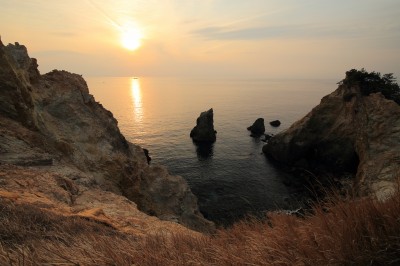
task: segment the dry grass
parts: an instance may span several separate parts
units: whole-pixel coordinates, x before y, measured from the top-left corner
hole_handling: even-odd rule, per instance
[[[215,235],[196,237],[192,235],[176,234],[164,234],[152,235],[142,238],[122,234],[107,226],[79,218],[57,216],[32,207],[0,202],[0,265],[169,265],[400,265],[400,194],[398,193],[385,202],[379,202],[369,199],[341,199],[334,197],[315,207],[314,214],[303,219],[283,214],[270,213],[268,222],[251,219],[237,223],[229,229],[218,231]]]

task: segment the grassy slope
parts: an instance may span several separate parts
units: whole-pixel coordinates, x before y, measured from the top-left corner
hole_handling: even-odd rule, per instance
[[[282,265],[400,265],[400,192],[385,202],[378,202],[370,199],[344,200],[336,197],[314,208],[314,214],[304,219],[282,214],[270,213],[268,222],[253,220],[240,222],[229,229],[220,231],[212,236],[196,236],[179,234],[151,235],[141,238],[121,233],[110,227],[80,218],[55,215],[30,206],[16,205],[4,200],[0,201],[0,265],[40,265],[44,263],[61,263],[68,265]]]

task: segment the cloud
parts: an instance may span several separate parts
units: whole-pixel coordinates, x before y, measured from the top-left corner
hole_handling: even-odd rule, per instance
[[[195,35],[199,35],[205,39],[212,40],[250,40],[265,39],[274,38],[285,33],[281,27],[281,29],[272,27],[256,27],[240,29],[234,29],[226,27],[207,27],[196,30],[192,32]]]
[[[362,36],[373,36],[379,34],[369,28],[357,26],[339,25],[324,25],[305,24],[301,25],[288,25],[274,26],[252,27],[242,28],[220,27],[204,27],[191,32],[193,34],[201,37],[207,40],[264,40],[282,38],[318,38],[329,37],[350,38],[354,38]],[[394,30],[399,32],[399,28],[395,29],[388,29],[379,32],[380,37],[385,34],[385,32],[393,34]]]

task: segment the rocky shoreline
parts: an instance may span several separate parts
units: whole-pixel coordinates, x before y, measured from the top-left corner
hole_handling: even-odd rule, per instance
[[[400,90],[393,80],[385,78],[374,72],[352,70],[347,72],[345,78],[336,90],[322,99],[320,104],[303,118],[284,131],[272,137],[263,148],[264,154],[272,160],[292,169],[304,169],[315,174],[317,182],[324,184],[328,176],[333,176],[338,180],[349,180],[348,176],[353,176],[351,190],[361,196],[367,195],[382,199],[389,197],[395,192],[400,176],[400,106],[392,99],[398,97]],[[298,175],[292,183],[302,184],[309,182]],[[364,93],[366,88],[373,93]]]
[[[37,60],[29,57],[26,47],[17,43],[5,46],[0,42],[0,198],[19,204],[30,204],[45,210],[69,216],[80,216],[105,223],[120,230],[143,234],[153,230],[187,230],[179,224],[197,231],[209,233],[215,231],[215,225],[203,217],[199,210],[196,199],[185,180],[179,176],[170,175],[165,167],[158,165],[150,165],[149,151],[127,141],[118,128],[117,121],[90,93],[86,83],[82,76],[64,71],[55,70],[43,75],[39,74]],[[274,136],[265,135],[265,130],[264,119],[260,118],[249,128],[253,136],[265,136],[263,152],[267,157],[296,173],[282,181],[287,185],[295,188],[301,188],[310,181],[301,173],[310,172],[316,182],[324,185],[332,180],[325,178],[333,175],[338,182],[352,182],[351,189],[361,196],[367,195],[383,199],[388,198],[394,191],[400,175],[399,147],[400,143],[400,108],[398,104],[373,88],[367,95],[363,89],[365,84],[350,82],[347,75],[336,91],[323,98],[318,106],[288,129]],[[190,135],[198,147],[211,147],[198,153],[205,158],[212,152],[212,143],[216,141],[216,132],[213,125],[213,109],[200,114]],[[280,121],[270,121],[270,126],[280,126]]]
[[[133,216],[138,214],[140,210],[148,215],[155,216],[162,220],[175,222],[201,232],[211,232],[215,229],[213,223],[206,220],[198,210],[197,201],[183,177],[170,175],[165,167],[148,165],[149,156],[141,147],[127,141],[118,128],[117,121],[110,112],[97,102],[89,92],[87,85],[82,76],[64,71],[55,70],[43,75],[39,74],[37,60],[29,57],[26,47],[17,43],[5,46],[0,42],[0,169],[1,182],[0,197],[13,199],[18,203],[28,202],[56,212],[62,211],[65,215],[77,215],[90,213],[95,219],[118,220],[115,215],[120,212],[123,218],[130,215],[126,209],[118,209],[123,201],[129,205]],[[15,181],[11,176],[26,176],[15,188]],[[110,203],[115,204],[114,210],[105,207]],[[140,226],[133,225],[127,226],[139,231]],[[105,197],[97,196],[95,190]],[[47,182],[50,186],[42,185]]]

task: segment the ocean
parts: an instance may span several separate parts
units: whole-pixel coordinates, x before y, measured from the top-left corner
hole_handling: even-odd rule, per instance
[[[264,118],[267,134],[275,134],[289,127],[292,123],[301,118],[320,102],[321,98],[337,88],[336,80],[279,80],[234,78],[230,79],[129,77],[88,77],[87,80],[90,92],[107,109],[111,111],[117,120],[121,131],[128,140],[149,150],[152,159],[151,164],[161,164],[167,166],[171,174],[184,177],[197,197],[201,212],[207,218],[219,224],[227,225],[249,214],[259,214],[269,210],[288,208],[288,200],[291,196],[291,191],[281,182],[286,174],[269,162],[262,153],[262,148],[265,143],[259,138],[252,138],[247,128],[259,117]],[[217,131],[217,139],[214,144],[206,147],[197,147],[188,136],[200,113],[211,108],[214,110],[214,126]],[[277,119],[282,122],[281,126],[276,128],[270,126],[268,122]]]

